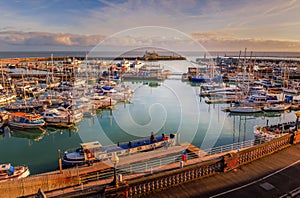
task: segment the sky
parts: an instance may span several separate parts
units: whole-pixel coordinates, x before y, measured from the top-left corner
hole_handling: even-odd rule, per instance
[[[90,50],[98,48],[102,50],[144,47],[161,47],[169,49],[197,51],[203,49],[211,51],[237,51],[247,49],[253,51],[300,52],[300,0],[187,0],[118,0],[114,1],[102,0],[1,0],[0,4],[0,51],[20,51],[25,50],[29,51],[44,50],[48,51],[57,50]]]

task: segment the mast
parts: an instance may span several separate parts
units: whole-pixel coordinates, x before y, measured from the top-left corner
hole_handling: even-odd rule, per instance
[[[246,52],[247,48],[245,48],[244,55],[243,69],[243,85],[244,83],[245,76],[246,68]]]
[[[2,85],[4,85],[4,75],[3,66],[1,62],[1,67],[2,81]]]
[[[239,71],[240,67],[239,69],[240,66],[240,59],[241,55],[241,51],[240,49],[238,60],[238,66],[237,66]]]

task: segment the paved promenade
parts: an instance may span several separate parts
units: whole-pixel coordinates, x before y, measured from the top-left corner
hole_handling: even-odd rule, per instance
[[[147,197],[153,197],[157,198],[162,197],[204,197],[241,197],[245,198],[249,197],[280,197],[292,193],[297,194],[297,188],[300,187],[300,145],[298,144],[268,156],[260,159],[248,164],[244,165],[237,169],[226,173],[222,173],[196,181],[191,182],[169,189],[148,195]],[[300,189],[299,191],[298,197],[300,197]],[[294,190],[296,192],[290,192]]]

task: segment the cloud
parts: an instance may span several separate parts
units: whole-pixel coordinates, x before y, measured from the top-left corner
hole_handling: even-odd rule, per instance
[[[210,51],[237,51],[242,50],[246,48],[253,51],[258,51],[277,52],[281,51],[290,52],[300,52],[300,41],[277,40],[265,39],[244,38],[240,38],[233,34],[220,31],[215,31],[213,32],[202,32],[192,33],[192,37],[200,43],[206,48]]]
[[[299,26],[288,24],[298,23],[300,1],[294,0],[289,0],[285,1],[279,0],[260,0],[260,2],[244,0],[216,0],[212,1],[208,0],[200,0],[202,1],[190,0],[185,1],[179,0],[166,0],[162,1],[156,0],[146,1],[140,0],[110,1],[106,0],[90,1],[77,1],[67,0],[61,2],[51,1],[29,1],[16,3],[15,1],[10,1],[0,2],[0,9],[2,16],[0,19],[0,31],[6,31],[10,30],[19,31],[23,31],[23,35],[12,34],[8,41],[12,44],[17,44],[17,42],[33,44],[37,40],[48,45],[54,44],[64,46],[93,46],[99,40],[98,35],[104,35],[109,36],[125,29],[143,26],[158,26],[175,28],[188,34],[195,32],[211,32],[227,28],[228,32],[224,31],[222,35],[214,39],[224,39],[249,38],[256,39],[260,38],[272,40],[299,40]],[[137,40],[129,37],[124,38],[124,43],[117,41],[115,45],[120,44],[129,45],[136,43],[138,46],[141,39]],[[25,38],[25,33],[30,31],[34,33],[43,31],[52,33],[41,35],[27,35]],[[152,34],[145,31],[145,37]],[[236,28],[243,29],[243,31],[235,31]],[[142,41],[147,42],[152,43],[151,39]],[[207,34],[205,38],[208,40],[210,35]],[[87,34],[91,36],[82,36]],[[165,46],[169,43],[165,42]],[[24,36],[24,39],[19,38]]]
[[[151,47],[167,49],[173,51],[203,51],[207,50],[212,51],[238,51],[246,48],[251,49],[254,51],[289,51],[296,52],[300,51],[300,41],[278,40],[271,39],[243,38],[239,37],[237,33],[228,29],[224,29],[212,31],[198,32],[193,32],[190,36],[172,29],[157,27],[142,27],[140,28],[130,29],[119,34],[110,36],[98,35],[85,35],[65,33],[34,32],[12,31],[0,31],[0,49],[5,50],[53,50],[88,50],[92,49],[102,51],[112,51],[125,50],[129,51],[139,48]],[[152,33],[150,34],[144,34],[144,32]]]
[[[38,32],[33,32],[13,31],[1,31],[0,34],[0,43],[4,43],[9,46],[21,46],[19,47],[32,46],[81,46],[86,47],[95,45],[105,38],[105,36],[99,35],[88,35],[90,36],[65,33],[60,33]]]

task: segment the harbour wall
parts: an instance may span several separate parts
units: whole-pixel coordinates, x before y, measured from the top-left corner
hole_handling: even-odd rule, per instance
[[[105,197],[142,197],[147,194],[167,189],[181,184],[200,179],[206,177],[211,176],[217,173],[227,172],[235,169],[243,165],[276,152],[280,150],[284,149],[292,145],[300,142],[300,131],[290,134],[286,135],[279,138],[263,144],[253,146],[241,151],[228,153],[216,159],[211,160],[194,164],[177,169],[139,178],[129,180],[124,183],[117,188],[107,188],[105,191]]]
[[[235,150],[228,152],[210,160],[197,162],[186,166],[178,164],[177,168],[162,172],[138,177],[124,181],[117,187],[106,187],[104,190],[105,197],[140,197],[149,193],[159,191],[188,182],[206,177],[211,176],[217,173],[227,172],[235,169],[243,165],[283,149],[300,142],[300,130],[283,136],[268,142],[262,144],[258,144],[242,150]],[[40,189],[45,193],[58,190],[62,192],[69,187],[79,187],[78,193],[83,193],[79,186],[82,184],[82,180],[88,175],[90,178],[93,174],[98,175],[101,169],[106,169],[111,167],[104,167],[101,164],[97,165],[95,164],[91,167],[75,168],[63,170],[62,173],[58,171],[37,175],[22,179],[5,182],[0,184],[1,197],[34,197]],[[91,196],[95,195],[99,195],[100,191],[90,191],[87,195]],[[98,188],[101,189],[101,193],[103,192],[102,188]]]

